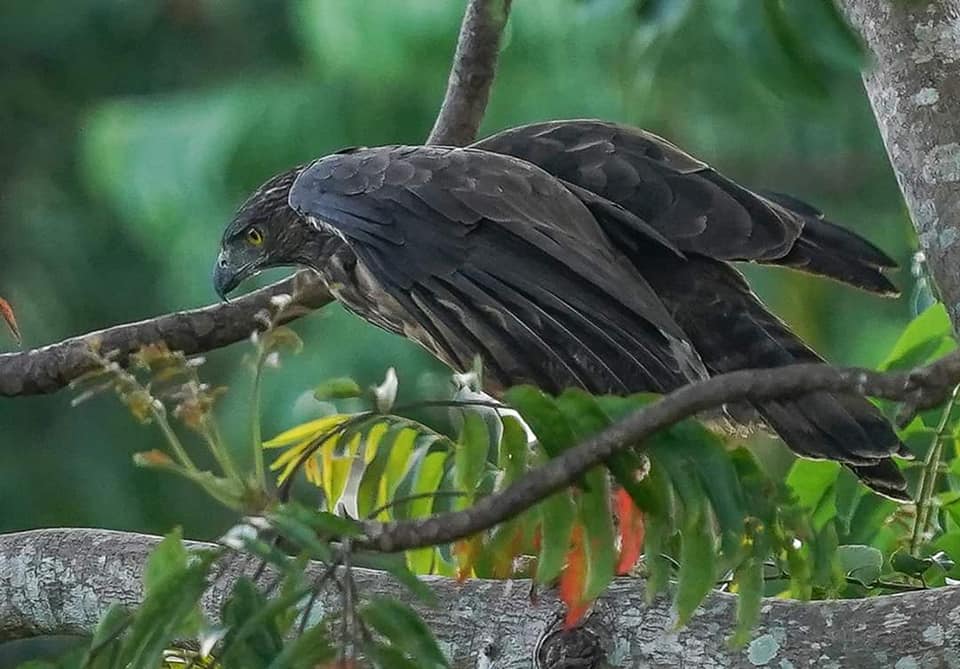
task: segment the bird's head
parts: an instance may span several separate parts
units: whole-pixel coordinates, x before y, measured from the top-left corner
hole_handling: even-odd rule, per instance
[[[315,243],[316,231],[288,205],[288,193],[302,168],[298,167],[275,176],[259,187],[241,206],[223,234],[213,276],[216,292],[223,299],[244,280],[270,267],[308,264],[311,246]]]

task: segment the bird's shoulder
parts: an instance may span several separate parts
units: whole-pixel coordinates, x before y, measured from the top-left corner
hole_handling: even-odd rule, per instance
[[[399,188],[415,189],[429,185],[434,188],[456,191],[473,191],[491,195],[544,193],[552,196],[563,189],[553,177],[529,162],[512,156],[471,148],[436,146],[389,145],[378,147],[355,147],[317,159],[301,172],[291,190],[291,203],[295,204],[307,193],[328,193],[348,195],[375,194],[382,189]]]
[[[595,220],[580,200],[557,179],[539,167],[523,159],[473,148],[393,145],[353,150],[320,158],[303,170],[294,183],[289,195],[289,205],[303,215],[316,217],[349,234],[348,228],[374,229],[381,235],[386,227],[393,228],[392,236],[419,236],[425,227],[472,228],[478,225],[493,225],[509,229],[522,236],[539,233],[563,237],[593,246],[603,246],[607,243]]]

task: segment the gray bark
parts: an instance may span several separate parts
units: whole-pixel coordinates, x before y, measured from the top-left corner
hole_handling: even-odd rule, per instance
[[[509,16],[512,0],[471,0],[467,5],[459,36],[446,91],[439,113],[426,144],[464,146],[474,141],[485,111],[495,76],[502,34]]]
[[[874,64],[864,75],[865,85],[892,164],[909,208],[927,264],[953,322],[955,330],[960,331],[960,160],[960,0],[841,0],[852,24],[861,33],[874,57]]]
[[[544,667],[774,667],[784,669],[807,667],[891,667],[906,669],[960,667],[960,589],[953,587],[867,599],[808,602],[768,599],[763,604],[761,623],[752,642],[743,648],[731,649],[727,642],[734,624],[736,597],[718,592],[710,595],[686,627],[674,631],[674,616],[666,597],[645,603],[642,579],[618,578],[596,604],[581,627],[565,634],[557,627],[563,608],[551,591],[531,602],[529,581],[470,581],[462,583],[438,577],[426,578],[439,598],[436,608],[422,608],[385,573],[355,570],[360,593],[396,596],[417,606],[455,666],[497,669],[534,666],[535,653]],[[96,530],[49,529],[0,536],[0,641],[46,634],[89,634],[103,610],[114,601],[134,606],[142,596],[141,575],[146,556],[159,539],[145,535]],[[239,554],[227,558],[215,569],[215,580],[203,603],[208,615],[216,620],[218,605],[238,575],[255,571],[256,560]],[[317,615],[338,610],[338,594],[319,598]],[[579,657],[585,664],[562,664],[557,659]],[[309,567],[314,576],[322,572],[322,564]]]

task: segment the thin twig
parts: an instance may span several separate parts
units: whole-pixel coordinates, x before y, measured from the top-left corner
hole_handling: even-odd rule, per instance
[[[742,370],[721,375],[685,386],[644,407],[621,421],[527,474],[522,480],[495,494],[480,499],[471,508],[437,515],[426,519],[395,521],[387,523],[368,521],[363,523],[366,541],[359,542],[363,547],[388,552],[445,544],[490,528],[517,515],[553,493],[562,489],[619,450],[638,444],[655,432],[702,411],[737,401],[757,402],[821,391],[862,394],[907,402],[922,408],[929,408],[943,402],[960,380],[960,351],[955,351],[931,365],[905,373],[884,373],[858,368],[839,369],[820,364],[803,364],[773,369]]]
[[[441,497],[460,497],[467,496],[468,493],[461,491],[450,491],[438,490],[438,491],[413,494],[396,498],[372,510],[367,516],[368,521],[374,519],[381,513],[397,505],[421,499]]]

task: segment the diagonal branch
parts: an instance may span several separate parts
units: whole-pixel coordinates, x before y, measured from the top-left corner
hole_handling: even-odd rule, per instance
[[[490,528],[517,515],[553,493],[563,489],[591,468],[601,464],[616,451],[635,446],[648,436],[685,418],[721,405],[743,401],[755,402],[827,390],[839,393],[853,393],[906,402],[910,408],[928,408],[943,402],[960,380],[960,353],[959,349],[928,366],[903,373],[887,373],[857,368],[835,368],[820,364],[801,364],[771,369],[735,371],[682,387],[525,475],[522,480],[496,494],[480,499],[470,508],[417,520],[365,523],[366,547],[382,551],[396,551],[448,543]]]
[[[158,316],[148,320],[120,325],[28,351],[0,355],[0,396],[21,396],[56,392],[92,368],[87,353],[92,345],[99,344],[102,353],[117,351],[121,362],[142,345],[162,341],[170,348],[194,354],[226,346],[247,337],[255,327],[254,314],[269,306],[272,296],[282,293],[294,295],[300,310],[291,310],[288,321],[330,303],[333,299],[312,272],[302,271],[295,276],[249,294],[232,302]],[[465,145],[474,140],[487,103],[494,78],[501,37],[510,9],[510,0],[469,0],[463,21],[446,94],[435,126],[427,142],[432,144]]]

